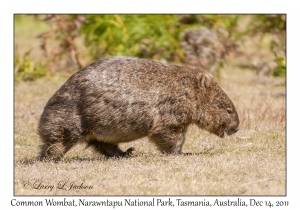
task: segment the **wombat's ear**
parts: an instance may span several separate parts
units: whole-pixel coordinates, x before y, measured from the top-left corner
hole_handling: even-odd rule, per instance
[[[209,87],[215,82],[213,76],[209,74],[203,73],[200,75],[200,83],[201,87],[207,88]]]

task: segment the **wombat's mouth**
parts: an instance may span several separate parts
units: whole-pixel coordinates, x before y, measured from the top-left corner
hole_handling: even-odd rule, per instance
[[[224,138],[225,136],[225,134],[230,135],[234,134],[235,133],[240,129],[238,128],[226,128],[219,133],[219,137]]]

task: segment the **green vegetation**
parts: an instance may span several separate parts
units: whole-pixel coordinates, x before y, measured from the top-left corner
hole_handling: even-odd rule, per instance
[[[47,75],[47,66],[45,63],[37,62],[37,63],[29,59],[29,56],[31,52],[31,50],[28,51],[23,54],[23,57],[22,57],[16,52],[14,60],[15,78],[16,81],[22,80],[27,81],[32,81],[38,78],[43,77]]]
[[[174,59],[176,52],[180,47],[179,33],[181,32],[178,15],[88,15],[86,18],[87,23],[82,26],[82,34],[85,35],[85,42],[86,46],[91,46],[92,53],[96,59],[106,56],[125,55],[149,58],[158,58],[156,59],[166,58],[170,60]]]
[[[273,75],[276,77],[285,77],[286,73],[286,58],[284,56],[280,56],[277,54],[275,54],[275,62],[279,65],[275,68],[275,72],[274,70]]]
[[[285,15],[159,15],[120,15],[15,15],[15,43],[18,47],[15,51],[15,80],[33,80],[37,78],[62,72],[73,72],[80,69],[93,61],[112,56],[121,55],[126,55],[153,59],[158,61],[162,60],[183,65],[185,61],[185,52],[181,46],[183,34],[187,29],[205,27],[215,32],[227,50],[229,43],[234,43],[234,51],[228,51],[226,56],[232,59],[242,55],[248,60],[252,55],[244,43],[251,41],[251,46],[255,46],[254,51],[265,53],[256,57],[259,63],[274,61],[277,65],[276,69],[272,72],[273,76],[284,77],[286,73],[285,58],[285,52],[286,24]],[[261,39],[256,39],[257,35]],[[252,65],[243,63],[242,65]]]
[[[105,56],[127,55],[132,56],[156,59],[158,60],[163,59],[174,61],[182,59],[183,53],[179,43],[182,41],[181,33],[186,29],[191,28],[198,28],[202,26],[213,28],[219,27],[224,28],[229,31],[233,31],[239,18],[239,15],[170,15],[86,15],[86,23],[82,26],[81,34],[85,36],[85,45],[91,47],[94,58],[99,59]]]

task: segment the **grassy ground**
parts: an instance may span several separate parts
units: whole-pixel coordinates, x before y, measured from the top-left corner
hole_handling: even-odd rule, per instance
[[[184,152],[192,152],[194,155],[184,156],[169,156],[160,154],[152,144],[145,139],[121,145],[121,148],[125,149],[132,146],[136,148],[132,157],[123,159],[106,159],[102,156],[95,154],[90,149],[84,149],[85,145],[78,145],[66,154],[65,160],[58,163],[46,163],[32,161],[37,155],[40,142],[36,130],[38,120],[47,101],[66,79],[40,79],[34,82],[16,82],[15,87],[15,108],[14,133],[15,137],[14,184],[15,195],[286,195],[286,116],[285,79],[266,78],[262,81],[258,81],[254,72],[228,66],[222,73],[219,83],[236,105],[241,121],[240,131],[233,136],[222,139],[194,126],[190,127],[187,134],[187,139],[183,149]],[[59,189],[65,182],[64,189],[69,189],[72,184],[84,186],[89,188],[67,190]]]

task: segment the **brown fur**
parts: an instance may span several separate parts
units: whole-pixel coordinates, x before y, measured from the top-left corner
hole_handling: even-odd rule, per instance
[[[188,125],[195,124],[202,128],[223,138],[226,132],[229,136],[239,130],[239,119],[233,103],[212,77],[199,71],[176,66],[168,66],[151,60],[128,57],[113,57],[96,62],[75,73],[49,100],[40,119],[38,131],[43,143],[40,155],[41,159],[51,159],[58,160],[73,146],[79,142],[85,142],[99,152],[109,157],[121,157],[130,154],[134,148],[130,148],[124,153],[117,144],[135,140],[147,136],[158,148],[162,152],[167,153],[180,154],[185,140],[185,135]]]

